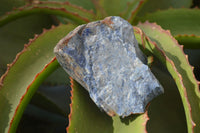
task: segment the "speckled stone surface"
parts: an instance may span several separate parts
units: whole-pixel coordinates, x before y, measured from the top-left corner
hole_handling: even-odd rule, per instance
[[[145,63],[146,62],[146,58],[140,50],[131,25],[128,22],[121,18],[112,16],[113,17],[108,17],[103,20],[89,23],[78,27],[71,32],[57,44],[54,50],[57,60],[68,74],[77,81],[89,92],[90,96],[97,106],[102,109],[111,116],[116,114],[123,117],[136,113],[141,113],[145,112],[146,105],[155,97],[163,93],[164,91],[162,87]]]

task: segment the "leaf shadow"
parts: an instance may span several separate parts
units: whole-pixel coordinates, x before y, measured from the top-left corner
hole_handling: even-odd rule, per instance
[[[128,125],[133,121],[139,116],[141,115],[139,114],[130,114],[132,115],[122,118],[124,117],[120,117],[120,121],[126,125]]]
[[[11,104],[10,104],[8,99],[3,95],[0,93],[0,105],[3,107],[7,107],[3,109],[0,109],[0,132],[2,133],[6,132],[6,130],[9,125],[9,120],[10,122],[9,117],[9,115],[11,111]]]

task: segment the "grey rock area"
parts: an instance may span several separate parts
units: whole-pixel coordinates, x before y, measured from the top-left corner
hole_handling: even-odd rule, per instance
[[[94,22],[79,26],[71,32],[58,43],[54,49],[55,54],[58,61],[67,73],[84,87],[89,93],[91,98],[99,108],[103,109],[108,115],[112,116],[116,114],[123,117],[138,113],[144,113],[147,104],[155,97],[165,92],[164,89],[152,73],[150,69],[146,64],[146,58],[141,51],[135,38],[133,28],[127,21],[119,17],[111,16],[113,17],[108,17],[103,20]]]

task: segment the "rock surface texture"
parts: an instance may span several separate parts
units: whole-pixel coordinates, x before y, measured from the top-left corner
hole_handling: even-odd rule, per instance
[[[119,17],[111,16],[113,17],[108,17],[103,20],[94,22],[79,26],[71,32],[57,44],[54,50],[58,61],[67,73],[84,87],[89,92],[90,96],[97,106],[102,109],[111,116],[116,114],[123,117],[130,115],[130,114],[141,113],[145,112],[146,105],[155,97],[163,93],[164,91],[162,87],[145,63],[146,62],[146,58],[140,50],[136,39],[135,38],[132,26],[125,20]]]

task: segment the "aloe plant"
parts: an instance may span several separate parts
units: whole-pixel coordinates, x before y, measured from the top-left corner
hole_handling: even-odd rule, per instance
[[[10,0],[1,0],[0,5],[0,74],[2,75],[0,81],[0,132],[60,132],[77,133],[75,132],[88,133],[130,133],[134,132],[139,133],[147,132],[158,133],[181,132],[196,133],[200,133],[200,108],[199,75],[199,66],[200,30],[200,11],[198,7],[200,5],[199,1],[185,0],[178,1],[170,0],[91,0],[47,1],[37,1],[15,0],[14,2]],[[62,69],[58,63],[52,50],[58,42],[78,25],[105,18],[106,16],[120,16],[127,20],[133,25],[133,29],[141,49],[146,55],[150,57],[150,66],[153,72],[165,89],[166,93],[154,99],[148,106],[147,111],[143,114],[136,114],[123,118],[118,116],[110,117],[103,112],[93,103],[88,94],[81,85],[67,75]]]

